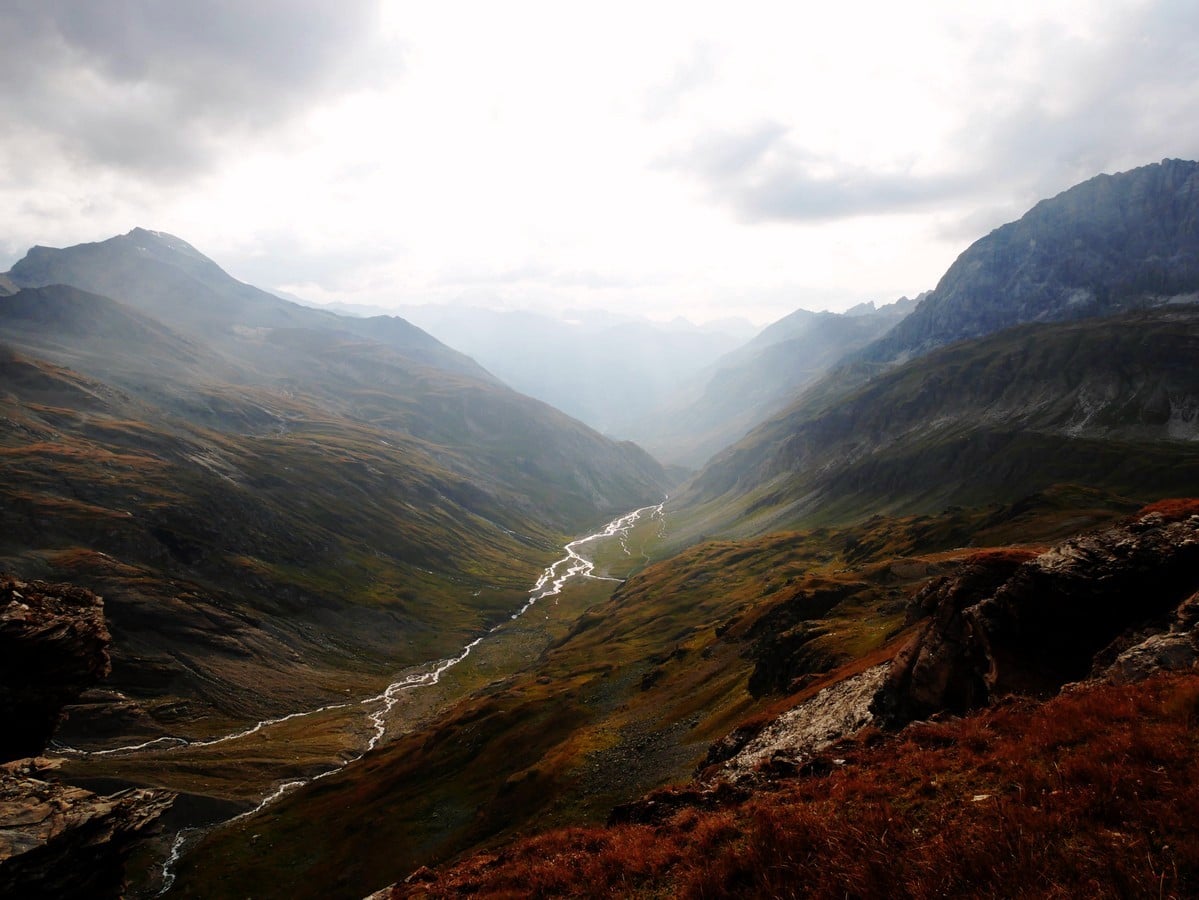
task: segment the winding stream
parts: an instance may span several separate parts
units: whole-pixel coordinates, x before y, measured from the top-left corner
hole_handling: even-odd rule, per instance
[[[284,722],[357,705],[369,707],[365,714],[371,728],[370,736],[361,751],[317,775],[279,783],[252,808],[228,820],[224,824],[254,815],[289,792],[338,772],[376,748],[387,733],[387,717],[405,692],[438,684],[444,673],[464,661],[479,644],[506,626],[507,621],[496,625],[464,646],[457,655],[425,664],[422,671],[411,673],[389,685],[380,693],[362,700],[341,702],[260,721],[245,729],[215,738],[196,740],[173,736],[164,736],[133,745],[90,751],[61,745],[54,748],[59,753],[81,756],[135,755],[139,752],[208,747],[242,739]],[[627,542],[628,534],[643,517],[664,519],[664,501],[658,504],[637,509],[611,521],[601,530],[567,543],[564,547],[566,554],[545,569],[529,592],[530,598],[511,616],[509,621],[521,618],[540,601],[557,596],[572,579],[592,579],[619,582],[624,579],[595,575],[596,563],[578,552],[586,545],[607,538],[618,538],[625,555],[631,555]],[[175,882],[175,868],[191,838],[199,836],[217,825],[203,828],[184,828],[174,835],[169,853],[162,865],[160,895],[167,893]]]

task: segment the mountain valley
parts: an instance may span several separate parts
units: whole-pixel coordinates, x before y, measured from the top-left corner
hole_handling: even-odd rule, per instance
[[[398,317],[350,317],[305,307],[239,282],[180,238],[141,229],[94,244],[32,250],[0,280],[0,566],[12,585],[67,583],[103,597],[111,673],[73,693],[49,749],[59,780],[94,793],[148,789],[162,832],[127,859],[131,896],[655,896],[1010,894],[1036,876],[1039,893],[1185,896],[1199,890],[1199,847],[1190,814],[1197,735],[1199,469],[1199,164],[1169,160],[1082,183],[977,241],[920,298],[838,314],[796,311],[738,347],[694,334],[673,346],[691,369],[652,390],[642,369],[644,407],[618,399],[626,379],[589,378],[635,443],[615,440],[510,387],[472,358]]]

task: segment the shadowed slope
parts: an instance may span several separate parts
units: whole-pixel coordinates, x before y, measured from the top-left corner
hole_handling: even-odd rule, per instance
[[[1199,474],[1199,377],[1193,363],[1199,350],[1199,310],[1181,307],[1113,319],[1026,326],[980,340],[961,343],[910,362],[843,394],[814,391],[712,462],[679,499],[704,528],[758,531],[785,522],[853,517],[877,510],[932,510],[950,503],[984,503],[1038,491],[1054,483],[1073,482],[1107,488],[1143,498],[1193,493]]]

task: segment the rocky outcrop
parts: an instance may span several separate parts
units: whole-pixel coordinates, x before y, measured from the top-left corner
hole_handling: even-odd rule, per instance
[[[797,766],[818,751],[858,731],[873,721],[869,704],[887,674],[887,666],[876,666],[822,690],[810,699],[780,716],[768,725],[725,764],[724,775],[737,781],[747,777],[764,764],[783,762],[791,766]]]
[[[122,896],[127,856],[173,801],[173,794],[155,790],[133,789],[102,797],[80,788],[43,780],[46,760],[25,760],[0,766],[0,896],[28,898],[95,898]]]
[[[35,756],[45,748],[60,718],[62,708],[110,672],[109,633],[105,624],[101,599],[86,589],[64,584],[26,583],[7,578],[0,580],[0,722],[0,761]]]
[[[885,685],[887,702],[896,704],[894,712],[878,701],[874,707],[882,710],[885,718],[912,717],[943,710],[961,712],[983,703],[987,695],[986,677],[990,671],[989,646],[971,609],[981,598],[990,597],[1034,554],[982,552],[965,561],[956,573],[934,579],[917,592],[909,607],[908,624],[926,617],[927,623],[915,639],[902,650],[893,665]]]
[[[1199,663],[1199,607],[1199,592],[1182,603],[1175,614],[1168,631],[1136,636],[1126,642],[1127,646],[1115,646],[1099,660],[1096,675],[1110,681],[1124,683],[1140,681],[1164,671],[1174,671],[1191,668]],[[1115,656],[1110,662],[1102,658],[1107,655]]]
[[[960,713],[1010,693],[1050,694],[1066,683],[1091,676],[1101,653],[1121,641],[1120,666],[1133,673],[1136,657],[1157,659],[1160,665],[1190,665],[1183,644],[1190,641],[1193,595],[1199,587],[1199,504],[1176,503],[1146,510],[1129,521],[1103,531],[1077,538],[1015,566],[1013,560],[984,562],[988,575],[976,566],[936,583],[917,601],[933,611],[931,620],[897,658],[871,706],[880,722],[895,726],[942,711]]]
[[[0,766],[0,896],[30,898],[114,898],[122,895],[127,857],[175,799],[172,793],[155,790],[125,790],[107,797],[45,779],[57,762],[36,757],[45,747],[65,706],[109,673],[109,634],[104,621],[102,600],[89,591],[70,585],[19,581],[6,577],[0,580],[0,748],[5,763]]]

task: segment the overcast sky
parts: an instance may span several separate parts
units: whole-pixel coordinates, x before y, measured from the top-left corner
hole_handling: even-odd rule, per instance
[[[243,280],[317,300],[390,305],[435,302],[555,310],[583,307],[701,320],[739,314],[764,323],[799,307],[841,309],[863,300],[887,301],[932,287],[957,254],[987,231],[1080,180],[1171,157],[1199,157],[1199,5],[1193,1],[1079,0],[1070,2],[696,3],[356,2],[352,0],[0,0],[0,271],[35,244],[64,246],[145,227],[181,236]]]

